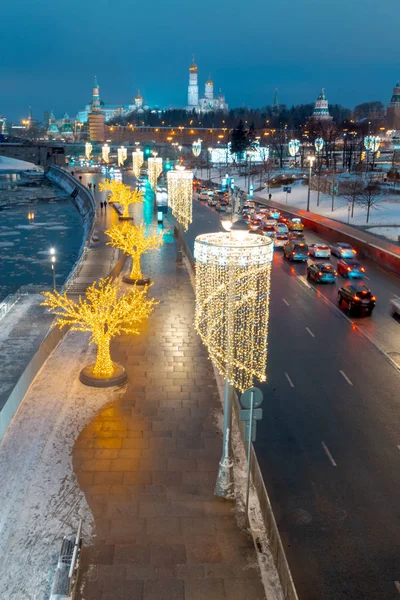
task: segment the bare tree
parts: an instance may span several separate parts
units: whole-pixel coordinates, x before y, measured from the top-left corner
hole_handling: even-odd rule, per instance
[[[366,223],[368,223],[370,215],[371,208],[376,207],[380,200],[380,193],[381,191],[378,182],[369,177],[369,179],[366,186],[362,188],[358,201],[359,205],[366,207],[367,209]]]
[[[282,170],[283,166],[283,162],[286,145],[287,132],[282,129],[277,130],[271,130],[271,144],[274,151],[279,160],[279,165]]]
[[[361,175],[358,171],[347,181],[342,183],[341,189],[342,191],[341,195],[351,199],[351,217],[355,216],[354,215],[354,207],[364,190],[364,184],[362,180]]]

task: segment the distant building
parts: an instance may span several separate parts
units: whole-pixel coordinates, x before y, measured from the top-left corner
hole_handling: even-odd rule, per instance
[[[91,106],[91,109],[88,115],[89,133],[89,141],[105,141],[105,129],[104,125],[105,121],[105,117],[104,113],[101,108],[100,95],[100,89],[97,81],[97,77],[95,77],[93,87],[93,94]]]
[[[74,137],[74,133],[68,113],[65,113],[62,122],[60,130],[61,137],[67,139],[71,139]]]
[[[50,139],[58,139],[60,136],[60,131],[58,126],[53,112],[51,111],[49,118],[48,124],[47,135]]]
[[[127,115],[131,113],[142,113],[150,107],[144,105],[142,96],[138,90],[138,93],[131,104],[115,105],[106,104],[102,101],[99,100],[100,103],[99,107],[104,116],[105,123],[116,116]],[[89,113],[90,113],[92,109],[93,99],[92,102],[86,105],[84,109],[78,112],[76,118],[77,122],[84,124],[88,122]],[[95,83],[99,88],[96,76]]]
[[[329,115],[328,99],[326,99],[324,87],[321,91],[316,101],[314,110],[312,114],[311,119],[316,120],[330,121],[334,118]]]
[[[221,90],[218,96],[214,97],[214,85],[210,78],[206,81],[205,88],[205,93],[203,97],[199,98],[198,73],[198,68],[193,58],[192,63],[189,68],[188,100],[186,110],[190,112],[194,110],[199,113],[203,113],[220,110],[227,112],[228,108]]]
[[[396,130],[400,130],[400,83],[397,83],[393,90],[391,100],[387,108],[386,125],[388,129]]]

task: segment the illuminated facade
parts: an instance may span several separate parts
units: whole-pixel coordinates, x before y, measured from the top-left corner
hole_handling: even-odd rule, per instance
[[[238,162],[238,157],[230,152],[231,144],[230,142],[224,147],[218,147],[210,149],[210,160],[211,164],[228,164]],[[246,150],[246,156],[242,157],[242,160],[247,160],[253,164],[260,163],[267,161],[269,157],[269,147],[262,147],[256,142],[253,149]]]
[[[188,111],[194,111],[202,113],[219,110],[222,111],[227,112],[228,108],[221,90],[218,96],[214,98],[214,85],[210,78],[207,81],[205,85],[205,93],[203,97],[199,98],[198,73],[198,67],[195,62],[193,57],[192,63],[189,68],[188,102],[186,109]]]
[[[324,88],[323,87],[319,95],[315,104],[315,107],[311,118],[315,120],[331,121],[334,118],[330,116],[329,111],[328,101],[326,97]]]
[[[400,83],[397,83],[393,90],[392,97],[387,109],[387,113],[386,124],[389,129],[396,130],[400,130]]]
[[[89,115],[92,111],[94,102],[96,102],[96,107],[104,116],[104,121],[107,122],[114,117],[121,115],[126,115],[132,113],[142,113],[143,111],[148,109],[148,106],[144,106],[143,99],[139,90],[132,103],[128,104],[115,105],[107,104],[100,100],[99,89],[99,85],[96,77],[95,77],[93,89],[93,95],[92,102],[86,105],[84,109],[78,112],[76,119],[79,123],[87,123],[89,119]]]

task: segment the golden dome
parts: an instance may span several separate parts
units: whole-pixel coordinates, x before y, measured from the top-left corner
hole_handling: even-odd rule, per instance
[[[190,72],[197,72],[198,70],[198,68],[196,64],[195,63],[194,56],[193,54],[192,63],[189,68]]]
[[[213,81],[210,79],[209,78],[207,82],[206,80],[206,85],[213,85]]]

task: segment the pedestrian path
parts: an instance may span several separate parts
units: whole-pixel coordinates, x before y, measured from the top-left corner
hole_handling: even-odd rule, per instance
[[[175,265],[176,243],[169,238],[161,250],[145,256],[144,269],[155,283],[150,292],[160,303],[138,337],[122,336],[112,344],[113,357],[127,368],[128,380],[126,392],[103,409],[80,433],[73,450],[73,468],[95,519],[95,535],[93,547],[83,549],[79,599],[90,600],[263,600],[265,596],[252,537],[236,525],[234,503],[214,497],[214,488],[221,451],[222,435],[216,423],[221,407],[211,362],[194,329],[194,295],[187,271]]]

